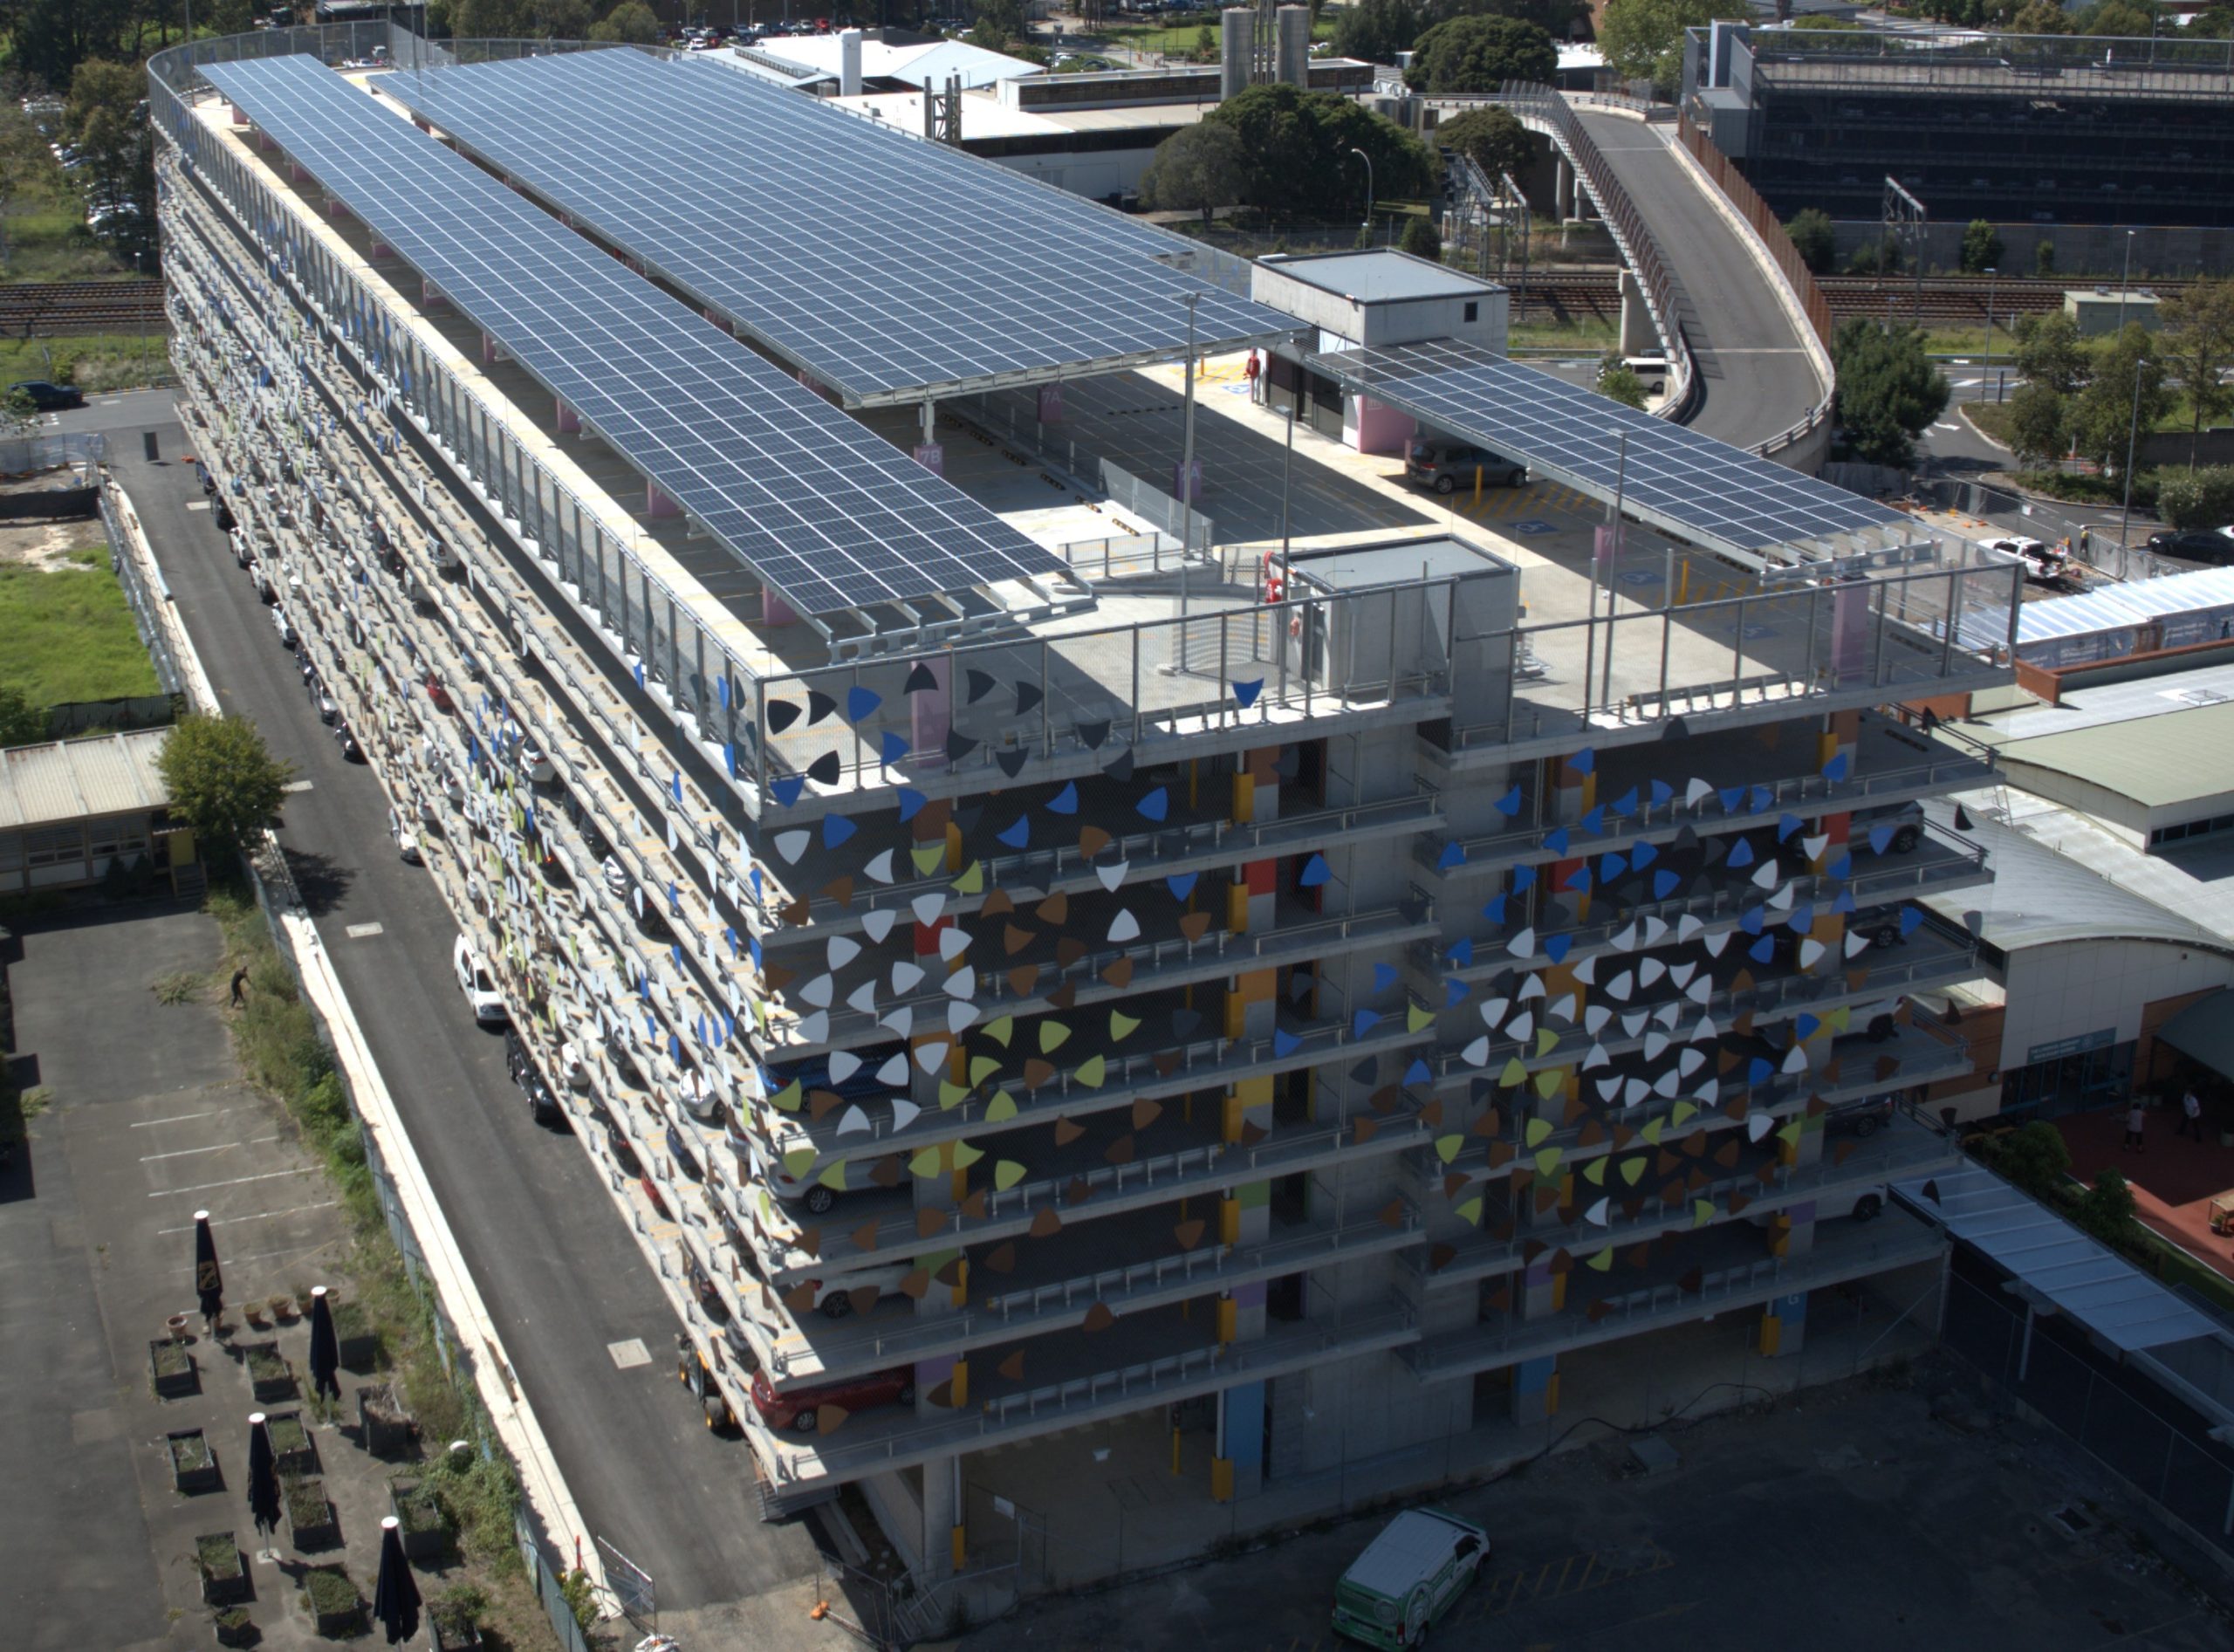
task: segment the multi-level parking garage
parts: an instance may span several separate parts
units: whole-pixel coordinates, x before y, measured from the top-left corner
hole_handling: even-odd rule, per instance
[[[867,408],[1103,374],[1184,351],[1264,338],[1284,322],[1183,271],[1155,233],[803,99],[769,105],[768,173],[800,175],[869,135],[890,200],[972,203],[913,227],[928,295],[970,244],[991,295],[1020,241],[1045,252],[972,329],[909,339],[894,267],[819,222],[771,213],[729,267],[686,265],[688,209],[656,221],[608,191],[576,195],[502,91],[558,73],[675,131],[697,98],[791,99],[704,66],[616,51],[351,80],[306,58],[156,72],[167,283],[188,419],[291,623],[406,820],[425,823],[428,866],[630,1218],[648,1235],[712,1400],[744,1426],[771,1509],[859,1480],[903,1548],[933,1570],[968,1560],[977,1491],[1073,1521],[1112,1477],[1175,1464],[1187,1494],[1162,1520],[1429,1445],[1485,1453],[1558,1410],[1561,1387],[1662,1359],[1703,1318],[1756,1315],[1764,1354],[1803,1346],[1813,1293],[1935,1266],[1939,1242],[1879,1203],[1885,1178],[1946,1157],[1945,1138],[1902,1111],[1864,1141],[1833,1137],[1844,1110],[1965,1065],[1962,1040],[1899,997],[1972,972],[1972,941],[1913,901],[1990,875],[1974,846],[1917,822],[1914,799],[1981,783],[1990,760],[1902,718],[1897,704],[1994,682],[2018,572],[1866,511],[1824,518],[1832,490],[1785,471],[1683,474],[1683,456],[1515,411],[1494,364],[1430,354],[1315,363],[1480,440],[1507,439],[1584,483],[1611,462],[1727,580],[1647,604],[1592,572],[1622,548],[1529,551],[1445,536],[1295,546],[1267,590],[1062,555],[819,394]],[[786,309],[786,283],[816,261],[860,312]],[[475,164],[411,121],[476,123]],[[1050,199],[1082,226],[1041,244]],[[579,128],[582,174],[609,152]]]

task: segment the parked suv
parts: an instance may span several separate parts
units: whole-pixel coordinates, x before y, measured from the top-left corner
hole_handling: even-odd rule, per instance
[[[2152,553],[2189,560],[2222,566],[2234,565],[2234,529],[2224,527],[2162,531],[2150,535],[2146,545]]]
[[[1437,495],[1450,496],[1461,486],[1471,486],[1477,469],[1485,483],[1512,488],[1523,487],[1529,478],[1525,466],[1484,449],[1461,442],[1443,441],[1415,441],[1407,450],[1405,477],[1410,483],[1432,489]]]
[[[753,1408],[765,1424],[773,1429],[813,1430],[818,1425],[819,1407],[833,1403],[850,1414],[883,1404],[911,1405],[915,1395],[912,1369],[901,1368],[779,1394],[772,1388],[764,1372],[755,1372],[750,1391]]]
[[[9,395],[23,394],[33,408],[41,412],[82,408],[85,404],[84,392],[77,387],[59,385],[45,380],[26,380],[10,384],[8,392]]]

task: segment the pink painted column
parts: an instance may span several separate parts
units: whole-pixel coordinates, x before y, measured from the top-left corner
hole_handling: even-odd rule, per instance
[[[373,239],[370,246],[369,257],[375,261],[396,257],[394,250],[387,243]]]
[[[1362,395],[1357,399],[1356,449],[1363,454],[1401,453],[1412,436],[1414,422],[1410,415]]]
[[[579,415],[567,403],[554,398],[555,424],[557,431],[561,434],[579,433],[581,428]]]
[[[299,183],[308,181],[311,175],[307,169],[298,162],[291,161],[288,164],[289,175],[291,182]]]
[[[236,127],[244,127],[250,124],[247,111],[235,104],[230,110],[231,125]]]
[[[921,662],[934,679],[936,686],[908,695],[913,752],[929,764],[940,768],[946,766],[945,743],[951,726],[951,662],[943,656],[927,659]]]
[[[1059,382],[1040,386],[1038,392],[1038,419],[1041,424],[1058,424],[1064,421],[1064,401],[1062,387]]]
[[[433,284],[421,278],[421,307],[429,310],[443,305],[447,303],[443,296]]]
[[[648,518],[656,519],[675,517],[682,514],[681,507],[671,498],[648,481],[646,484],[646,503],[645,512]]]
[[[423,133],[432,134],[432,127],[430,122],[424,118],[415,115],[412,119],[412,123]]]
[[[481,335],[481,359],[484,364],[492,364],[499,360],[501,353],[497,341],[484,331]]]
[[[337,199],[329,196],[325,204],[326,216],[331,220],[337,222],[345,220],[351,216],[346,206]]]
[[[771,588],[764,588],[764,621],[771,627],[787,626],[796,622],[798,616],[796,610]]]
[[[1182,464],[1175,461],[1172,468],[1172,491],[1174,496],[1191,506],[1199,504],[1202,492],[1203,463],[1199,457],[1191,462],[1191,468],[1182,476]]]
[[[943,444],[934,442],[916,445],[912,449],[912,456],[917,463],[935,475],[943,476]]]

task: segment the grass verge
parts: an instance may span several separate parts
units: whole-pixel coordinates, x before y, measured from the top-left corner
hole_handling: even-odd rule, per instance
[[[490,1600],[485,1620],[510,1648],[553,1648],[547,1622],[527,1583],[513,1532],[519,1495],[517,1476],[506,1456],[443,1450],[449,1440],[487,1438],[478,1400],[453,1381],[443,1366],[430,1306],[412,1282],[387,1226],[367,1160],[360,1128],[310,1007],[302,1002],[253,895],[238,875],[212,885],[206,905],[223,933],[223,972],[245,967],[249,973],[243,1004],[225,1012],[243,1077],[284,1104],[306,1144],[320,1159],[349,1221],[353,1242],[345,1265],[352,1300],[380,1333],[393,1381],[433,1452],[426,1477],[450,1517],[473,1582]]]
[[[161,692],[155,672],[136,630],[121,587],[102,552],[97,566],[82,566],[48,571],[20,566],[0,566],[0,682],[21,689],[32,706],[149,696]]]
[[[72,383],[90,394],[143,386],[170,378],[167,334],[93,334],[39,339],[0,339],[0,384],[40,379]]]

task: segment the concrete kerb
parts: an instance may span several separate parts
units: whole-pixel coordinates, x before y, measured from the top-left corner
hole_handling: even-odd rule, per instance
[[[1663,139],[1681,166],[1689,171],[1703,195],[1740,241],[1760,270],[1803,344],[1818,380],[1820,403],[1827,403],[1835,391],[1835,372],[1829,353],[1818,336],[1799,298],[1757,231],[1682,142],[1672,133]]]
[[[122,544],[115,549],[133,562],[143,590],[162,593],[161,600],[150,605],[168,638],[172,657],[179,665],[191,709],[205,715],[216,715],[217,701],[213,687],[177,614],[166,582],[162,580],[135,510],[126,492],[111,476],[104,476],[102,485],[109,496],[117,521],[122,528]]]
[[[394,1180],[408,1224],[442,1307],[463,1343],[483,1405],[518,1470],[523,1494],[537,1522],[565,1556],[569,1549],[600,1596],[607,1594],[602,1564],[531,1404],[522,1394],[496,1327],[471,1277],[313,924],[299,909],[277,914],[276,933],[330,1041],[365,1128]],[[217,698],[183,625],[168,603],[160,608],[196,710],[216,715]],[[125,552],[149,571],[154,560],[128,496],[110,478],[126,539]],[[265,850],[275,863],[281,853],[276,840],[267,831]]]

